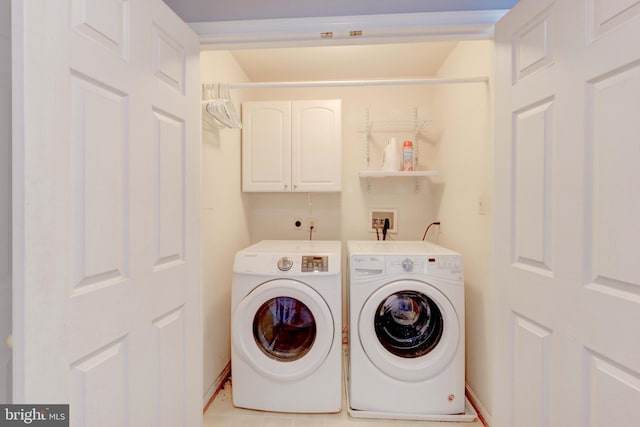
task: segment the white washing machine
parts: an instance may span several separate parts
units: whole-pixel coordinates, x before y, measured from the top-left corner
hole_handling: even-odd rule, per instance
[[[463,261],[461,255],[431,243],[420,241],[348,241],[349,282],[349,319],[348,394],[350,410],[386,414],[461,414],[465,412],[465,339]]]
[[[235,257],[232,290],[232,386],[233,404],[238,407],[269,411],[304,413],[337,412],[342,408],[342,356],[341,344],[342,302],[341,241],[263,241],[238,252]]]

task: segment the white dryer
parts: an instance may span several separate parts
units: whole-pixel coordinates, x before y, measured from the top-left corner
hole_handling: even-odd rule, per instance
[[[341,243],[336,241],[270,241],[263,241],[238,252],[235,257],[232,290],[232,387],[233,404],[238,407],[269,411],[306,413],[337,412],[341,410],[342,400],[341,376],[342,370],[341,330],[342,310]]]
[[[348,395],[350,410],[389,414],[460,414],[465,412],[465,339],[463,263],[461,255],[431,243],[420,241],[348,241],[349,282],[349,318]]]

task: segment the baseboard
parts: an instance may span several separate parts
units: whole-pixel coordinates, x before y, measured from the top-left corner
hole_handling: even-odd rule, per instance
[[[478,413],[478,417],[485,427],[490,427],[491,423],[491,417],[488,411],[481,402],[476,394],[467,383],[466,386],[466,393],[467,397]]]
[[[212,402],[218,393],[222,388],[226,381],[231,375],[231,361],[225,367],[221,374],[218,376],[203,398],[203,413],[205,413]]]

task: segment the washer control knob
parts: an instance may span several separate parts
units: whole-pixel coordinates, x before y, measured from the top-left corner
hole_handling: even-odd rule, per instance
[[[407,258],[407,259],[404,260],[402,264],[405,271],[410,272],[412,272],[414,263],[412,260]]]
[[[293,260],[289,257],[283,257],[278,260],[277,265],[277,266],[280,271],[287,271],[291,269],[293,265]]]

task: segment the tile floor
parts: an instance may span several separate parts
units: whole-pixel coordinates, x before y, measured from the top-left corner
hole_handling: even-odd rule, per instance
[[[210,405],[203,419],[203,427],[326,427],[345,426],[356,427],[375,426],[380,427],[392,424],[398,427],[483,427],[482,423],[477,419],[473,422],[464,422],[460,423],[450,422],[410,421],[353,418],[348,415],[346,400],[340,413],[332,414],[300,414],[274,413],[236,408],[232,405],[231,386],[228,381]]]

